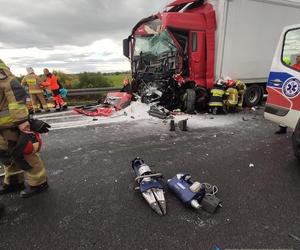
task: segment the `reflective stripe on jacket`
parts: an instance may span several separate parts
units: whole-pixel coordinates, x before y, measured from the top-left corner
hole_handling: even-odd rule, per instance
[[[9,128],[14,127],[28,120],[28,110],[26,107],[26,99],[27,95],[24,89],[16,78],[11,74],[9,70],[4,71],[8,77],[4,80],[0,80],[0,129]]]
[[[33,73],[26,75],[22,80],[21,84],[23,85],[27,85],[29,90],[29,94],[34,94],[43,93],[43,91],[39,85],[41,81],[39,77]]]
[[[211,94],[209,102],[209,106],[214,107],[219,107],[223,106],[223,97],[225,93],[226,92],[222,89],[214,88],[210,90]]]
[[[236,106],[238,103],[238,90],[234,88],[228,88],[224,94],[228,96],[226,101],[225,102],[226,105],[229,106]]]

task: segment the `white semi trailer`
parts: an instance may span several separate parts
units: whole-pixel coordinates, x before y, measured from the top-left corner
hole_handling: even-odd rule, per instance
[[[216,12],[217,24],[215,59],[215,79],[228,76],[234,79],[238,79],[242,80],[248,84],[248,88],[245,100],[249,106],[255,105],[262,99],[269,74],[269,70],[272,63],[273,55],[278,43],[278,39],[284,27],[290,25],[300,22],[300,0],[210,0],[207,2],[212,3]]]

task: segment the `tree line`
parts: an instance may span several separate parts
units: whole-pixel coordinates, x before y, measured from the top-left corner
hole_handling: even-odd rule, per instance
[[[115,72],[111,73],[91,72],[84,72],[77,74],[67,74],[61,71],[54,71],[53,73],[56,75],[60,82],[65,88],[70,89],[90,88],[109,87],[118,86],[122,84],[122,78],[126,75],[130,75],[130,72]],[[17,77],[20,81],[25,76],[19,76],[21,77]],[[44,77],[43,75],[39,76],[43,79]]]

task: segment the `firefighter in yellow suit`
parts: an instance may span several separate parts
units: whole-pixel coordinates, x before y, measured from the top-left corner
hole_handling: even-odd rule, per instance
[[[26,155],[22,152],[22,159],[14,158],[12,153],[21,135],[25,133],[30,134],[30,124],[28,120],[28,110],[25,104],[27,95],[24,89],[14,76],[12,74],[10,70],[0,58],[0,160],[5,169],[4,183],[0,189],[0,194],[4,194],[21,190],[20,197],[28,197],[43,191],[48,187],[46,173],[43,161],[37,153],[28,154]],[[24,189],[24,176],[27,182]]]
[[[38,106],[38,102],[40,102],[42,104],[42,108],[47,112],[51,111],[50,110],[45,99],[43,92],[39,84],[42,82],[39,77],[34,72],[33,68],[31,67],[27,67],[26,69],[28,74],[22,79],[21,83],[24,87],[24,85],[28,86],[29,93],[33,108],[34,113],[41,112]]]
[[[239,98],[238,99],[238,109],[239,111],[243,110],[244,95],[245,95],[247,88],[245,83],[239,80],[237,80],[235,84],[235,86],[238,91]]]

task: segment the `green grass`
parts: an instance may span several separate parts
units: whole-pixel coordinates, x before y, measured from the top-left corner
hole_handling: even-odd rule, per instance
[[[109,82],[115,87],[122,87],[123,85],[123,81],[126,75],[129,77],[130,77],[130,74],[122,73],[120,74],[115,74],[107,75],[103,75],[104,78],[108,79]]]

